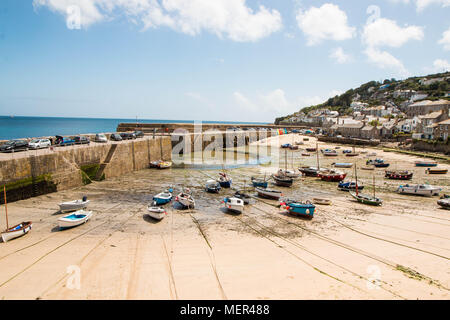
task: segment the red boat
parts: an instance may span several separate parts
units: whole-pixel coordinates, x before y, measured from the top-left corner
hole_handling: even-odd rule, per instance
[[[385,171],[385,177],[389,179],[398,180],[411,180],[413,176],[413,172],[405,171]]]
[[[339,182],[345,179],[347,175],[346,173],[340,172],[336,172],[332,170],[332,171],[327,172],[323,173],[319,173],[318,176],[321,180],[331,182]]]

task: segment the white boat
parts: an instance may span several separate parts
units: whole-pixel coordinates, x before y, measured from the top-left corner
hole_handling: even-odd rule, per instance
[[[32,226],[32,222],[30,221],[28,222],[23,222],[10,228],[9,228],[3,232],[2,232],[1,236],[4,243],[15,238],[17,238],[26,234],[31,230]]]
[[[280,191],[265,189],[257,187],[256,190],[257,194],[261,197],[270,199],[279,200],[281,196],[283,196],[282,192]]]
[[[165,216],[167,214],[165,210],[163,208],[159,207],[148,206],[148,215],[153,218],[158,220],[162,220]]]
[[[195,206],[195,200],[194,200],[188,190],[179,194],[175,199],[176,202],[180,203],[183,207],[193,209]]]
[[[225,198],[224,200],[225,208],[227,208],[227,210],[232,212],[241,214],[244,208],[244,201],[241,199],[235,197],[231,197],[229,198]]]
[[[82,209],[86,209],[90,201],[86,199],[88,198],[87,197],[83,197],[83,199],[73,200],[75,201],[64,202],[59,204],[60,210],[63,213],[80,210]]]
[[[89,211],[79,210],[77,211],[65,216],[58,219],[58,224],[60,228],[69,228],[78,226],[85,223],[90,219],[92,215],[92,211]]]
[[[295,172],[295,170],[285,169],[279,169],[278,173],[278,176],[284,176],[288,178],[291,178],[296,179],[302,176],[302,174],[300,173]]]
[[[353,165],[353,163],[333,163],[334,167],[339,168],[351,168]]]
[[[423,184],[413,185],[405,184],[407,185],[400,185],[397,190],[398,193],[405,194],[410,194],[428,196],[434,196],[439,195],[439,194],[442,189],[437,187],[432,186],[427,184]]]

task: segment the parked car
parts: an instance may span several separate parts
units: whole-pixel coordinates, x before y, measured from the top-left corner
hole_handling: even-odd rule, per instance
[[[56,136],[55,145],[60,146],[65,146],[74,145],[75,143],[75,141],[73,139],[65,137],[59,136],[58,135]]]
[[[47,148],[51,146],[51,141],[48,139],[35,139],[28,143],[28,148],[33,149],[38,149]]]
[[[108,141],[106,136],[104,134],[100,133],[98,134],[96,134],[95,138],[95,142],[97,142],[104,143]]]
[[[133,133],[125,132],[121,132],[120,135],[121,136],[123,140],[136,139],[136,135]]]
[[[134,131],[134,133],[136,137],[137,138],[144,137],[144,133],[141,131]]]
[[[75,136],[76,137],[73,137],[74,142],[75,140],[75,144],[90,144],[90,139],[88,137],[82,136]]]
[[[115,141],[121,141],[123,140],[120,134],[116,133],[113,133],[112,135],[111,133],[110,140]]]
[[[11,140],[0,146],[0,152],[11,152],[24,151],[28,150],[28,142],[24,140]]]

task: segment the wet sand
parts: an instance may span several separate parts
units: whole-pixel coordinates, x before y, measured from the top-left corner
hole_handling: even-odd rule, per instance
[[[27,220],[33,220],[33,230],[25,236],[0,245],[0,299],[448,299],[450,284],[450,211],[439,209],[435,198],[400,195],[393,192],[399,184],[428,182],[450,192],[448,175],[425,176],[425,168],[414,168],[414,162],[419,158],[367,148],[367,153],[376,152],[377,156],[391,163],[390,169],[413,169],[415,178],[408,182],[384,179],[384,168],[368,171],[358,170],[358,178],[365,184],[367,193],[371,193],[372,175],[376,177],[376,194],[384,200],[382,207],[372,207],[355,202],[348,193],[337,190],[337,183],[327,183],[314,178],[301,178],[292,188],[272,187],[282,190],[286,196],[303,199],[325,197],[333,201],[332,206],[317,206],[317,211],[312,221],[290,216],[276,207],[276,201],[252,199],[242,215],[233,215],[224,211],[220,202],[225,195],[230,195],[235,191],[223,189],[220,195],[206,194],[203,189],[205,180],[217,176],[218,170],[180,169],[157,170],[147,169],[72,190],[54,193],[9,204],[8,208],[10,225]],[[182,211],[167,204],[168,215],[160,223],[146,216],[146,207],[153,195],[170,186],[178,191],[184,186],[190,187],[197,204],[196,210]],[[80,198],[86,194],[91,201],[92,220],[77,228],[59,231],[57,225],[59,202]],[[253,175],[269,174],[279,169],[277,164],[228,169],[235,187],[239,187]],[[342,156],[342,150],[350,147],[340,146],[339,157],[320,159],[322,168],[334,162],[357,162],[359,167],[364,166],[366,159],[364,153],[355,158]],[[316,164],[315,156],[303,157],[300,150],[294,152],[294,167]],[[301,136],[286,135],[276,139],[269,139],[277,149],[280,144],[303,140]],[[315,138],[309,138],[301,148],[315,145]],[[5,225],[3,205],[0,209],[2,230]],[[76,274],[79,269],[80,287],[76,287]],[[319,143],[320,149],[337,145]],[[292,167],[292,159],[289,151],[287,167]],[[353,169],[339,169],[348,173],[351,179]],[[280,150],[280,160],[284,158],[284,150]],[[444,164],[439,167],[450,168]]]

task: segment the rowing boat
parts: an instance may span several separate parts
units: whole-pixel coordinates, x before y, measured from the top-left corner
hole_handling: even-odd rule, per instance
[[[32,221],[27,221],[29,222],[23,222],[19,224],[7,229],[1,233],[1,235],[3,242],[6,242],[13,239],[17,238],[26,234],[31,230],[32,226]]]
[[[78,211],[62,217],[58,219],[58,224],[61,229],[75,227],[85,223],[90,219],[92,215],[92,211],[90,211],[78,210]]]

